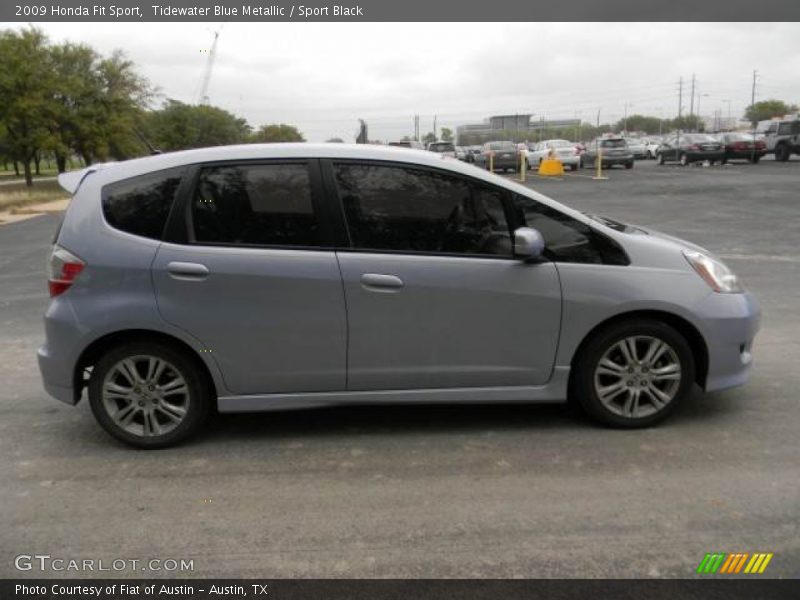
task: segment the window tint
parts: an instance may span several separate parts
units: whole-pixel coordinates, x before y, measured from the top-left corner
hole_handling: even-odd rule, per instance
[[[195,241],[203,243],[262,245],[316,246],[320,244],[318,221],[313,209],[308,169],[305,164],[262,164],[212,167],[202,169],[192,200],[192,212]]]
[[[605,148],[623,148],[627,147],[626,141],[621,139],[606,139],[601,141],[601,146]]]
[[[132,234],[155,239],[161,239],[171,207],[176,195],[184,170],[184,167],[160,171],[122,181],[106,186],[103,191],[102,208],[106,220],[112,227]]]
[[[612,240],[596,232],[586,224],[530,198],[515,194],[514,204],[525,224],[538,230],[545,240],[545,255],[552,260],[562,262],[619,264],[624,265],[630,263],[623,250]]]
[[[777,133],[780,135],[789,135],[793,133],[793,122],[784,122],[779,124]]]
[[[454,177],[403,167],[351,164],[335,164],[334,168],[338,191],[343,204],[353,245],[357,248],[379,250],[470,254],[512,255],[509,230],[503,208],[502,193],[491,188]]]

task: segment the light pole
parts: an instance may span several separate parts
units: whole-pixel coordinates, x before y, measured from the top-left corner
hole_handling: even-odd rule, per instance
[[[697,96],[697,118],[702,121],[702,118],[700,110],[700,106],[701,98],[704,97],[708,97],[711,95],[707,93],[703,94],[698,93]],[[702,129],[705,129],[704,125]]]

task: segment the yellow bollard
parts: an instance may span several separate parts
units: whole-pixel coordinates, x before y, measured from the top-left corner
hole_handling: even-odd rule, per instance
[[[527,167],[525,154],[522,152],[520,152],[520,182],[524,183],[526,179],[526,175]]]
[[[598,143],[598,151],[596,159],[596,176],[592,179],[599,180],[604,180],[609,178],[602,176],[602,145]]]
[[[494,172],[493,163],[494,152],[490,152],[489,155],[489,168],[490,172]]]

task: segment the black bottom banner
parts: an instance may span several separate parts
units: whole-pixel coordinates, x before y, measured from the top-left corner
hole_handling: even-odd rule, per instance
[[[159,599],[192,600],[245,598],[259,600],[297,600],[304,599],[345,600],[420,599],[443,600],[508,600],[540,598],[554,600],[571,598],[648,600],[692,598],[707,600],[781,600],[785,598],[800,598],[800,580],[748,579],[632,580],[514,580],[492,579],[473,580],[443,579],[413,580],[403,579],[357,580],[335,579],[270,580],[220,579],[140,580],[101,579],[43,580],[0,579],[0,600],[146,600]]]

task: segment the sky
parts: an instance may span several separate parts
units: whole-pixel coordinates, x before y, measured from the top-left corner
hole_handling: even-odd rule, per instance
[[[689,112],[691,79],[695,74],[695,111],[704,115],[739,116],[750,102],[754,69],[758,71],[755,99],[776,98],[800,104],[800,23],[196,23],[46,23],[37,25],[54,41],[83,42],[106,54],[121,48],[164,98],[196,103],[215,30],[221,29],[208,94],[211,103],[243,117],[253,126],[280,122],[296,125],[310,142],[337,137],[353,141],[360,117],[368,122],[370,138],[388,141],[413,133],[413,115],[420,114],[422,133],[432,130],[434,114],[439,128],[477,122],[496,114],[534,114],[536,119],[578,118],[591,122],[615,122],[627,112],[672,118],[677,114],[679,78],[684,77],[683,111]]]

